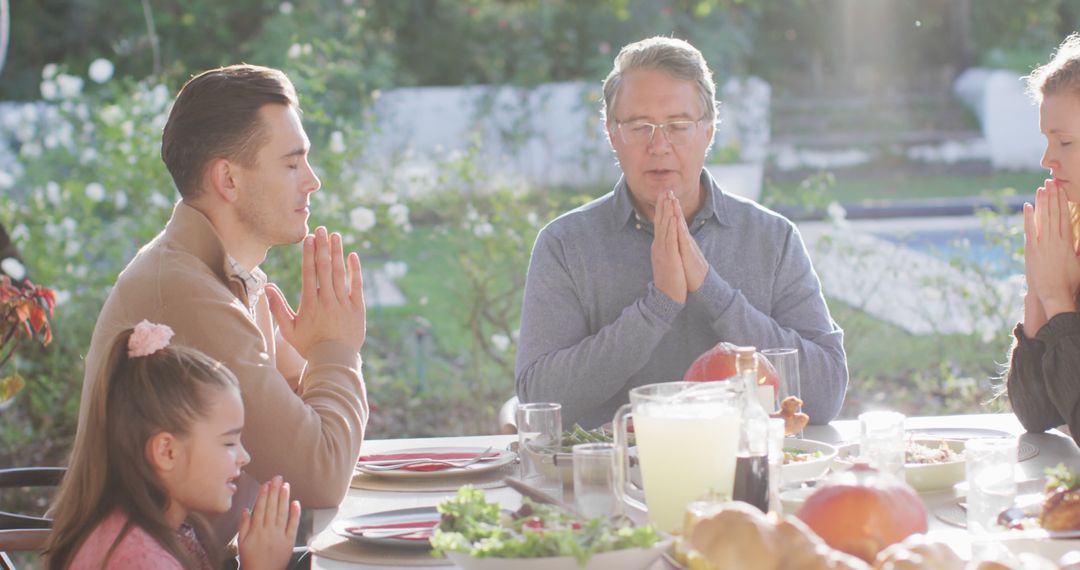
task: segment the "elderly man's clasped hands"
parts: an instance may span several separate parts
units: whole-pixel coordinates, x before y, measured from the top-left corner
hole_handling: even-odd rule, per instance
[[[689,292],[696,291],[702,285],[709,270],[709,265],[695,240],[691,235],[680,203],[672,191],[668,191],[661,195],[654,211],[654,237],[651,253],[654,284],[662,292],[672,299],[680,303],[685,303]]]

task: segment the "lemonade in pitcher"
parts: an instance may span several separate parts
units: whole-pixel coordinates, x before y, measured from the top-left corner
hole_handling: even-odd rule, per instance
[[[674,382],[644,386],[631,390],[630,397],[634,428],[649,520],[657,529],[666,532],[678,532],[681,528],[686,505],[702,496],[715,494],[732,497],[740,424],[737,392],[721,383],[694,383]],[[616,415],[616,430],[625,429],[625,419],[619,415],[630,411],[621,409]]]

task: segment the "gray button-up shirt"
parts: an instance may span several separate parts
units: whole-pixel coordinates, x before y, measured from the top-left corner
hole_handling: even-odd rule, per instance
[[[705,170],[701,177],[706,189],[702,207],[688,227],[711,267],[703,285],[681,305],[654,287],[651,267],[652,223],[635,212],[624,178],[609,194],[561,216],[541,230],[534,246],[527,276],[516,365],[516,389],[521,402],[561,402],[563,423],[593,428],[611,420],[616,408],[628,401],[628,390],[638,386],[681,379],[693,360],[720,341],[763,348],[796,347],[800,353],[801,394],[812,423],[827,423],[838,414],[849,381],[841,329],[831,318],[807,252],[796,227],[785,218],[749,200],[723,193]]]

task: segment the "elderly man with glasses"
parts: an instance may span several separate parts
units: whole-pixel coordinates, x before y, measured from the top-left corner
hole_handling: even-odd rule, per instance
[[[623,174],[611,193],[555,219],[541,231],[534,246],[527,277],[516,366],[516,390],[521,402],[549,401],[562,403],[562,422],[591,428],[607,423],[633,387],[680,379],[695,359],[720,341],[763,348],[798,347],[804,408],[814,423],[827,423],[838,414],[849,381],[841,328],[832,320],[801,237],[791,221],[750,201],[724,193],[702,166],[713,139],[716,117],[715,84],[702,54],[688,42],[659,36],[625,46],[619,53],[603,87],[603,114],[609,139]]]

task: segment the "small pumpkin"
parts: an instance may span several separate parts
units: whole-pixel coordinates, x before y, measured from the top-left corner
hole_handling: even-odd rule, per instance
[[[724,380],[731,378],[736,375],[736,350],[739,346],[726,342],[720,342],[695,360],[684,375],[684,381],[698,382]],[[755,351],[755,359],[757,363],[759,372],[758,385],[769,385],[773,387],[775,398],[778,394],[779,384],[779,376],[767,358]]]
[[[860,462],[849,470],[835,475],[808,497],[796,515],[831,547],[853,555],[869,562],[873,561],[880,551],[917,533],[925,533],[928,529],[927,511],[921,498],[908,484],[890,475],[877,471]]]

